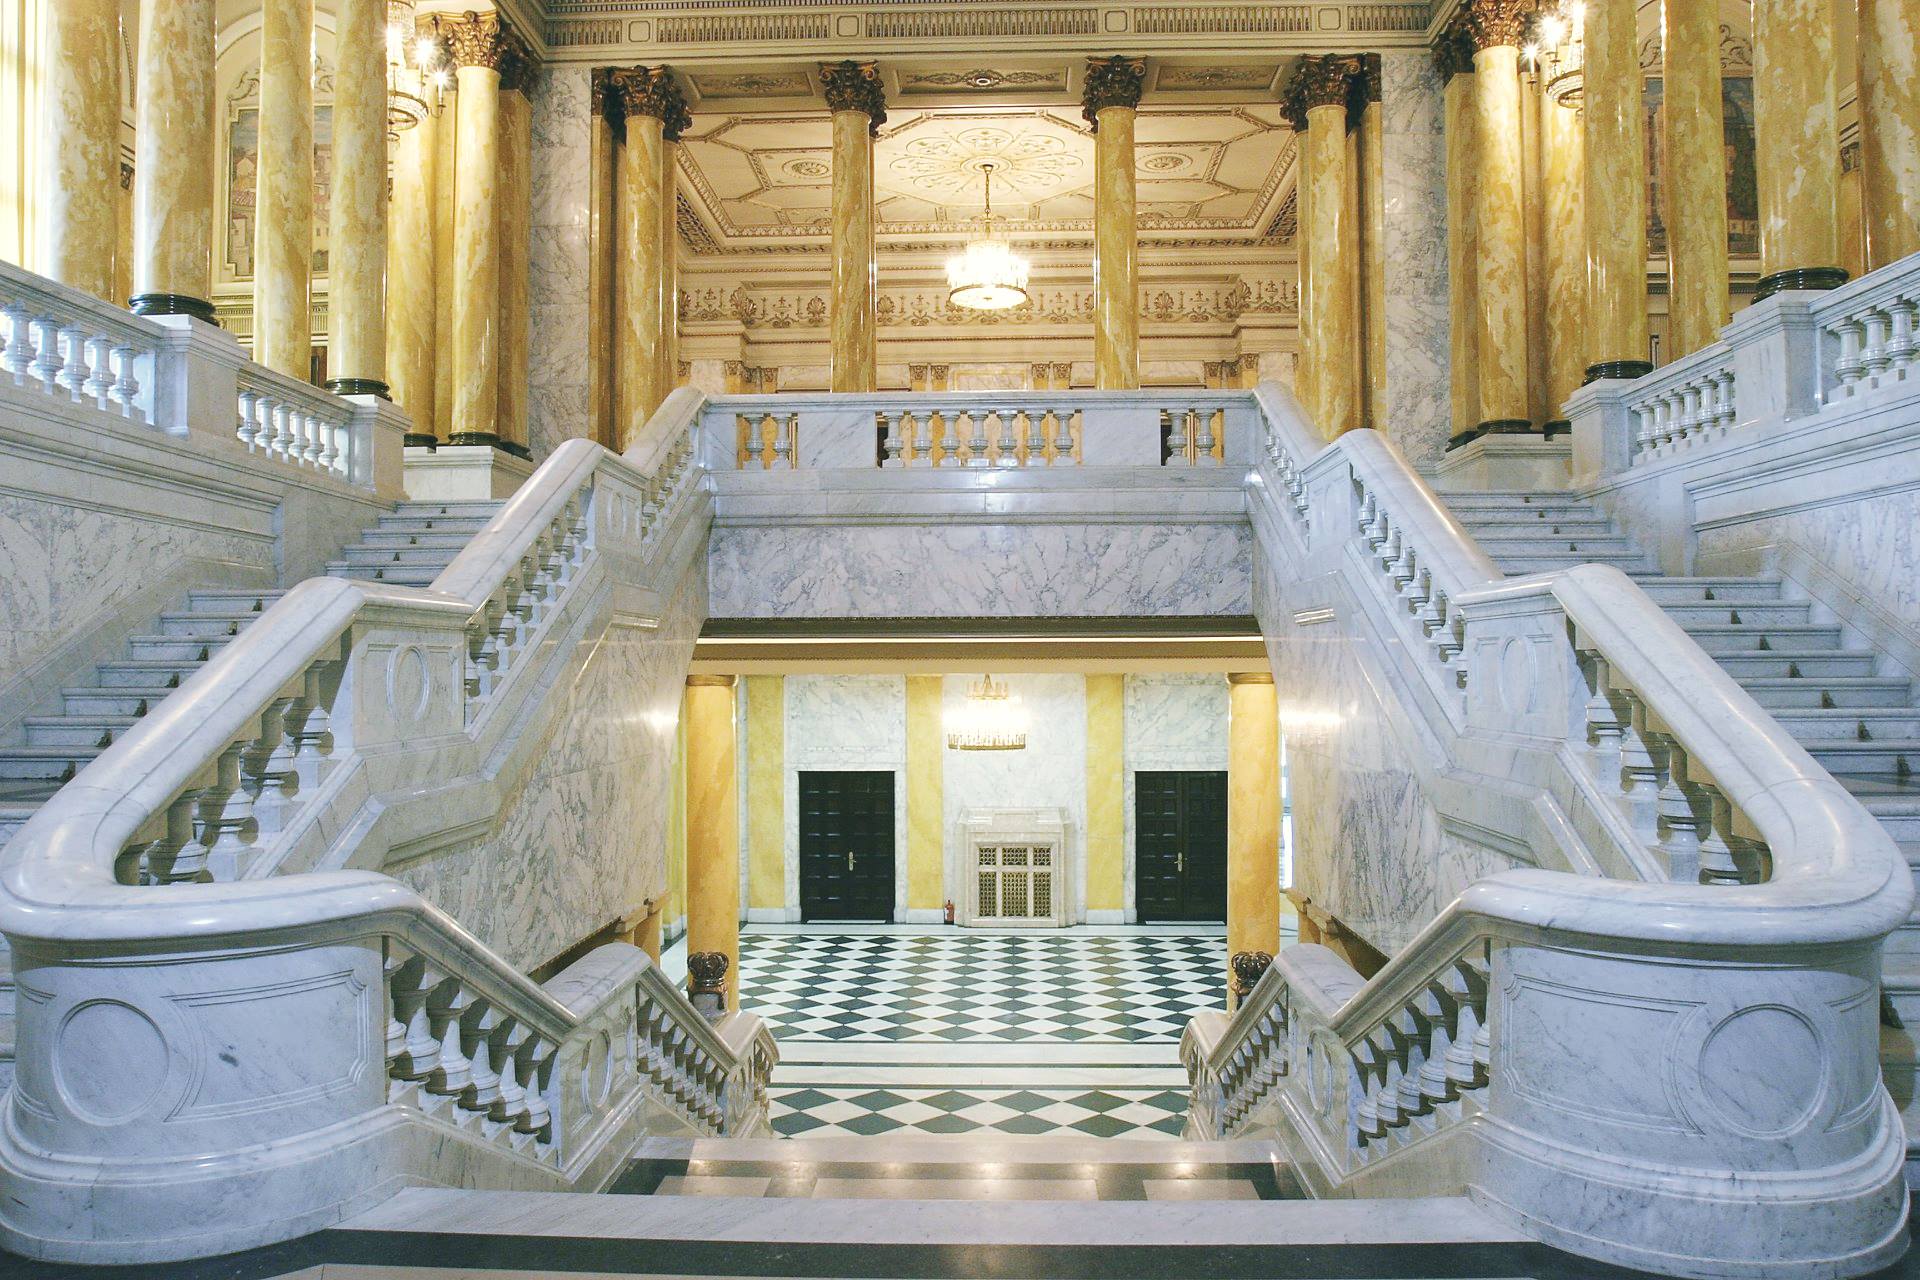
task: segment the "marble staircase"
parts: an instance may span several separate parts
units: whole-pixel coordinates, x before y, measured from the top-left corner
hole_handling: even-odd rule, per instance
[[[355,543],[344,548],[340,559],[327,563],[329,576],[425,588],[432,583],[474,535],[482,529],[503,504],[498,501],[401,502]]]
[[[1483,491],[1444,493],[1446,504],[1506,575],[1559,570],[1604,556],[1620,567],[1879,821],[1902,849],[1920,884],[1920,784],[1913,776],[1920,759],[1920,689],[1913,678],[1817,602],[1800,596],[1781,577],[1665,576],[1595,503],[1562,491]],[[1888,939],[1884,956],[1888,994],[1901,1021],[1920,1027],[1920,914]]]

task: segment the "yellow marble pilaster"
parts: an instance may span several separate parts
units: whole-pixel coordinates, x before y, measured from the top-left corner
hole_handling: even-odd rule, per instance
[[[1385,318],[1386,309],[1384,151],[1384,111],[1381,98],[1381,65],[1378,53],[1363,57],[1360,87],[1362,109],[1358,131],[1361,252],[1364,293],[1363,323],[1367,376],[1365,423],[1382,430],[1388,421],[1386,366],[1387,332]]]
[[[101,51],[120,49],[119,5],[116,0],[60,0],[46,8],[41,93],[41,155],[48,168],[39,268],[49,277],[109,301],[124,301],[115,295],[120,159],[120,58]]]
[[[1228,885],[1227,958],[1244,951],[1278,952],[1280,921],[1279,858],[1280,847],[1279,745],[1276,691],[1270,674],[1238,673],[1229,676],[1230,707],[1228,774]]]
[[[390,288],[388,294],[387,364],[391,398],[411,419],[410,443],[425,444],[434,441],[437,283],[434,264],[437,233],[435,211],[439,147],[437,134],[446,122],[445,115],[429,115],[412,129],[400,134],[393,166],[391,215],[389,231]]]
[[[1911,0],[1858,0],[1858,104],[1862,158],[1862,193],[1868,270],[1875,269],[1920,250],[1920,7]]]
[[[614,127],[609,115],[612,78],[605,69],[595,69],[592,80],[592,107],[589,125],[589,170],[588,373],[588,413],[592,438],[613,448],[618,438],[615,422],[614,298],[618,257],[616,205],[617,184]]]
[[[1527,320],[1526,233],[1524,216],[1523,129],[1518,61],[1524,16],[1518,0],[1469,0],[1465,23],[1473,45],[1476,159],[1473,179],[1478,315],[1479,431],[1522,432],[1531,427],[1528,389],[1531,363]]]
[[[1867,248],[1860,144],[1856,140],[1851,146],[1843,146],[1841,156],[1841,171],[1836,189],[1839,228],[1840,266],[1849,273],[1851,279],[1867,272]]]
[[[668,780],[668,821],[664,896],[662,914],[668,924],[672,925],[684,917],[686,900],[687,806],[687,701],[684,690],[677,711],[675,738]]]
[[[1350,91],[1347,111],[1343,167],[1346,207],[1341,227],[1340,261],[1346,269],[1345,292],[1351,300],[1354,331],[1353,359],[1355,404],[1352,419],[1355,428],[1367,427],[1367,404],[1369,393],[1368,343],[1365,324],[1366,300],[1365,269],[1363,259],[1365,230],[1362,224],[1362,205],[1359,134],[1357,117]]]
[[[1642,74],[1639,66],[1635,0],[1586,0],[1583,47],[1583,76],[1588,348],[1586,379],[1638,377],[1650,371],[1646,293],[1646,163]]]
[[[1474,136],[1475,118],[1471,49],[1462,36],[1443,35],[1435,54],[1445,85],[1443,92],[1448,240],[1450,367],[1450,412],[1452,435],[1457,439],[1469,435],[1481,420],[1479,411],[1477,259],[1472,178],[1476,145]]]
[[[212,201],[216,131],[214,126],[215,0],[174,0],[141,5],[136,108],[134,311],[143,314],[188,314],[212,322],[211,290]]]
[[[1315,378],[1319,365],[1317,328],[1305,320],[1314,315],[1319,284],[1316,274],[1314,256],[1310,251],[1308,229],[1316,225],[1313,212],[1314,193],[1312,175],[1305,159],[1307,152],[1307,123],[1304,105],[1295,103],[1287,106],[1291,126],[1296,134],[1296,225],[1295,244],[1298,278],[1299,349],[1294,361],[1293,388],[1296,398],[1309,417],[1317,420],[1319,391]]]
[[[1519,99],[1523,129],[1522,153],[1522,208],[1526,247],[1524,267],[1526,329],[1529,355],[1527,368],[1528,416],[1531,423],[1542,424],[1554,417],[1548,408],[1546,337],[1547,278],[1545,261],[1544,188],[1542,145],[1542,96],[1535,90],[1534,77],[1522,70]]]
[[[1359,203],[1355,195],[1354,148],[1347,131],[1349,96],[1360,67],[1359,58],[1342,55],[1309,56],[1301,61],[1284,105],[1296,127],[1304,121],[1306,135],[1299,162],[1309,194],[1307,216],[1300,221],[1297,239],[1303,264],[1302,331],[1309,336],[1302,360],[1312,397],[1304,402],[1320,431],[1330,438],[1362,425],[1364,364],[1360,333],[1361,277],[1357,264]]]
[[[786,904],[784,841],[785,747],[785,692],[783,675],[745,676],[744,681],[747,750],[746,775],[747,849],[749,908],[761,910],[781,910]]]
[[[313,0],[265,0],[262,13],[260,91],[253,303],[254,359],[267,367],[304,381],[310,376],[312,355],[311,274],[314,243],[313,93],[312,88]]]
[[[687,124],[686,106],[667,68],[642,66],[611,71],[608,82],[624,122],[624,138],[617,149],[618,189],[615,200],[617,234],[614,320],[616,360],[614,398],[618,448],[630,447],[672,386],[675,369],[671,354],[672,250],[671,142]]]
[[[1663,0],[1663,177],[1669,265],[1668,343],[1672,359],[1679,359],[1717,340],[1729,313],[1726,199],[1727,195],[1720,51],[1720,10],[1718,0]]]
[[[1085,908],[1090,912],[1121,912],[1125,905],[1124,722],[1124,675],[1098,673],[1086,675],[1086,784],[1087,788]]]
[[[1542,103],[1544,269],[1546,276],[1545,338],[1547,386],[1547,419],[1550,424],[1567,422],[1564,405],[1584,379],[1586,359],[1585,316],[1586,265],[1585,260],[1583,144],[1581,118],[1571,109],[1548,99]]]
[[[686,693],[687,827],[686,882],[689,953],[717,952],[727,956],[728,1008],[736,1007],[739,989],[739,842],[736,767],[735,678],[730,676],[688,676]]]
[[[119,181],[115,196],[117,235],[112,300],[123,303],[133,295],[133,167],[124,161],[118,161]]]
[[[332,161],[329,221],[329,331],[327,388],[339,394],[387,395],[386,346],[386,308],[388,228],[388,164],[385,0],[335,0],[337,61],[332,112]]]
[[[495,13],[471,14],[445,25],[458,88],[455,148],[452,287],[452,407],[450,444],[497,444],[500,391],[500,123],[501,67],[509,52],[507,33]]]
[[[1089,58],[1083,94],[1083,114],[1094,129],[1094,367],[1096,389],[1133,389],[1139,386],[1138,247],[1135,141],[1135,117],[1144,84],[1145,66],[1143,59],[1113,56]]]
[[[1760,222],[1760,278],[1755,291],[1756,301],[1781,290],[1832,288],[1845,281],[1840,267],[1837,194],[1839,163],[1832,0],[1764,0],[1753,8],[1755,140]]]
[[[454,268],[454,196],[458,165],[457,137],[459,110],[457,80],[452,80],[453,91],[446,95],[446,105],[436,131],[433,261],[437,286],[434,299],[434,388],[432,432],[441,442],[449,439],[453,431],[453,371],[454,313],[452,279]]]
[[[664,133],[659,158],[661,169],[658,187],[661,197],[657,210],[659,222],[654,236],[659,265],[656,308],[659,319],[659,336],[655,348],[657,362],[656,385],[662,401],[680,384],[678,328],[677,222],[678,128],[670,124]]]
[[[876,390],[876,276],[874,210],[873,139],[886,117],[884,95],[876,65],[866,62],[845,61],[821,66],[820,74],[831,118],[831,269],[828,314],[830,330],[830,386],[835,393]]]
[[[906,676],[906,795],[908,830],[907,905],[909,911],[940,911],[944,905],[944,751],[942,699],[943,676]]]
[[[500,104],[500,171],[499,175],[500,261],[499,317],[500,355],[498,431],[502,444],[523,448],[528,444],[531,209],[531,108],[525,89],[525,78],[532,68],[527,61],[514,56],[506,65]]]

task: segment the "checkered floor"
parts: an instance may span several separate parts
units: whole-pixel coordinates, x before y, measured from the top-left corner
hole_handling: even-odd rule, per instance
[[[1218,935],[941,935],[747,934],[741,938],[741,988],[751,993],[751,1005],[780,1041],[1007,1042],[1098,1043],[1177,1042],[1195,1012],[1224,1006],[1223,941]]]
[[[774,1130],[784,1137],[844,1135],[1000,1133],[1022,1135],[1069,1134],[1113,1138],[1177,1138],[1182,1130],[1188,1100],[1184,1091],[1156,1089],[946,1089],[859,1087],[774,1088],[770,1104]]]

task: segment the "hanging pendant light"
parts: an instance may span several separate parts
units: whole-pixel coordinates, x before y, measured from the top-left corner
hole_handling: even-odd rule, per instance
[[[985,183],[985,207],[982,236],[967,244],[963,252],[948,259],[947,272],[950,287],[949,302],[957,307],[987,311],[1008,309],[1026,304],[1030,299],[1026,288],[1030,266],[1025,258],[1015,253],[1010,244],[995,237],[991,207],[991,174],[997,166],[993,161],[982,161],[980,166]]]
[[[965,705],[947,719],[947,745],[950,750],[971,751],[1005,751],[1026,749],[1028,720],[1019,698],[1011,696],[1006,682],[996,681],[989,675],[969,684]]]

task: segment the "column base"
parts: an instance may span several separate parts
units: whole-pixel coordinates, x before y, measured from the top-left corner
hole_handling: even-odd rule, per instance
[[[408,432],[403,435],[403,448],[423,448],[429,450],[435,449],[440,443],[438,437],[430,433]]]
[[[1570,434],[1572,429],[1571,420],[1563,419],[1557,419],[1546,422],[1542,428],[1542,435],[1550,439],[1559,435]]]
[[[1500,419],[1483,422],[1451,438],[1446,448],[1449,452],[1466,446],[1488,435],[1530,435],[1537,434],[1530,420],[1522,419]]]
[[[1648,360],[1612,360],[1588,366],[1582,385],[1602,380],[1634,380],[1653,372],[1654,365]]]
[[[453,501],[498,500],[510,497],[533,472],[532,463],[495,446],[465,446],[440,441],[437,448],[404,448],[404,488],[410,501]]]
[[[209,324],[218,324],[214,306],[208,301],[186,295],[153,292],[133,295],[129,300],[128,307],[133,314],[142,316],[185,315]]]
[[[1462,440],[1459,447],[1449,447],[1428,478],[1433,488],[1442,492],[1566,488],[1570,476],[1571,438],[1566,432],[1551,440],[1541,433],[1530,431],[1523,433],[1490,433],[1469,441]]]
[[[499,438],[495,432],[457,431],[450,435],[447,443],[457,446],[471,446],[478,445],[493,446],[499,444]]]
[[[390,388],[385,382],[373,379],[353,378],[331,378],[324,381],[322,389],[337,396],[349,396],[360,395],[371,396],[384,400],[391,400]]]
[[[1822,291],[1837,288],[1848,282],[1849,275],[1846,270],[1836,267],[1791,268],[1764,276],[1757,282],[1753,301],[1758,302],[1780,292],[1794,290]]]
[[[509,441],[497,441],[495,447],[501,451],[521,460],[528,461],[532,460],[531,450],[527,445]]]

